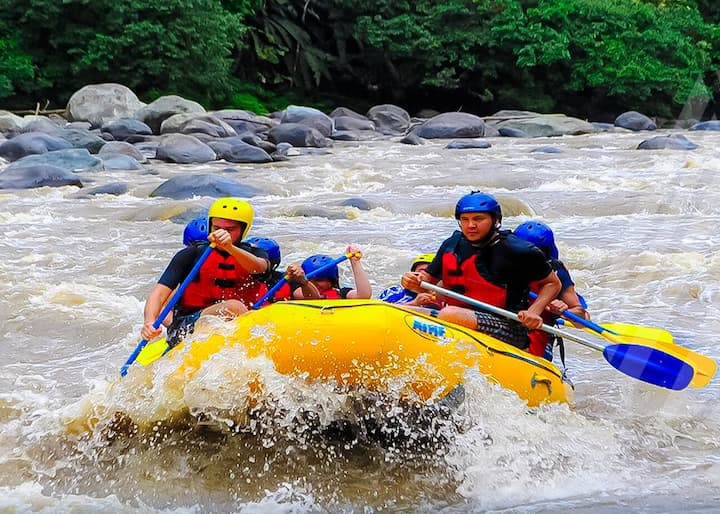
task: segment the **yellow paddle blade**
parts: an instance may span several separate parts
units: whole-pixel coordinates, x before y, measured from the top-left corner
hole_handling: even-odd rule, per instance
[[[159,359],[164,354],[168,347],[168,345],[165,338],[161,338],[147,344],[142,350],[136,359],[137,362],[144,366],[146,366]]]
[[[664,329],[623,323],[601,323],[600,325],[605,329],[616,332],[624,336],[634,337],[667,343],[674,343],[673,335],[668,331]]]

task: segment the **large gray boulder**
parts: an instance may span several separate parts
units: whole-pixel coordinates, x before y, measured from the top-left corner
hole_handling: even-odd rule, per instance
[[[102,160],[92,155],[85,148],[71,148],[47,152],[42,154],[28,155],[14,162],[8,166],[7,170],[32,166],[49,166],[56,167],[71,172],[84,172],[101,171],[104,169]]]
[[[129,156],[142,163],[147,162],[147,158],[135,145],[122,141],[113,141],[105,143],[98,153],[98,156],[104,159],[110,156],[120,154]],[[155,157],[155,151],[153,148],[152,157]]]
[[[317,130],[311,127],[302,124],[294,123],[284,123],[270,130],[268,134],[268,139],[275,144],[286,142],[295,147],[316,147],[320,148],[328,146],[327,139]]]
[[[215,152],[218,159],[223,159],[229,162],[238,163],[265,163],[273,161],[271,157],[264,149],[249,144],[239,138],[229,138],[213,141],[207,143]]]
[[[366,116],[362,115],[351,109],[346,107],[337,107],[331,112],[329,116],[334,119],[341,117],[351,117],[362,120],[369,120]]]
[[[94,154],[99,152],[102,147],[107,143],[107,141],[95,134],[87,130],[72,128],[67,128],[67,129],[60,131],[57,136],[67,141],[77,148],[83,148]]]
[[[40,165],[32,165],[11,169],[7,169],[0,173],[0,189],[26,189],[42,187],[46,186],[55,187],[70,185],[84,187],[78,176],[71,172],[55,166],[44,164]]]
[[[335,130],[340,131],[375,131],[375,124],[368,119],[363,117],[361,118],[350,116],[340,116],[333,118],[335,123]]]
[[[328,137],[333,132],[334,124],[333,119],[316,108],[301,106],[290,105],[282,112],[281,119],[281,123],[297,123],[309,126],[318,130],[323,136]]]
[[[173,177],[156,188],[150,195],[152,197],[167,197],[180,200],[192,198],[198,196],[206,196],[218,198],[228,196],[246,198],[256,196],[262,193],[260,190],[252,186],[243,184],[237,181],[208,174],[194,174]]]
[[[374,123],[377,131],[387,134],[395,135],[404,134],[410,126],[410,116],[408,112],[400,107],[390,104],[383,104],[372,107],[365,116]]]
[[[657,129],[655,122],[647,116],[635,111],[628,111],[620,115],[614,120],[614,126],[619,127],[634,131],[648,130],[652,131]]]
[[[666,136],[656,136],[641,142],[636,149],[651,150],[665,149],[676,150],[693,150],[698,148],[698,145],[691,141],[681,134],[674,134]]]
[[[167,95],[159,98],[138,110],[134,117],[141,121],[150,127],[154,134],[160,134],[160,127],[165,120],[174,115],[180,113],[185,113],[204,114],[206,111],[204,107],[198,103],[181,97],[176,95]]]
[[[137,160],[129,156],[120,154],[115,154],[104,157],[102,160],[105,171],[122,170],[140,170],[144,168]]]
[[[134,118],[123,118],[104,124],[101,128],[102,133],[110,133],[115,141],[123,141],[133,136],[142,135],[140,136],[152,135],[152,130],[148,125],[141,121]]]
[[[133,91],[123,85],[114,83],[106,83],[85,86],[73,94],[68,102],[66,109],[70,121],[86,121],[91,123],[93,127],[99,127],[111,121],[122,118],[131,117],[140,109],[146,105],[137,98]]]
[[[709,121],[699,122],[692,125],[688,130],[695,131],[720,131],[720,120],[711,120]]]
[[[8,111],[0,110],[0,133],[14,132],[18,132],[22,129],[23,125],[23,118]]]
[[[591,133],[595,131],[594,126],[589,122],[575,118],[562,115],[541,115],[534,117],[530,117],[504,120],[494,126],[499,131],[503,129],[511,129],[518,130],[530,137],[549,137],[567,135],[575,135]]]
[[[161,139],[157,149],[155,158],[163,161],[183,164],[196,163],[202,163],[216,160],[216,154],[210,147],[195,137],[183,134],[168,134]]]
[[[265,116],[259,115],[249,111],[234,109],[227,109],[211,112],[212,115],[223,120],[235,129],[238,134],[247,130],[256,133],[262,133],[266,132],[271,128],[280,124],[279,120]]]
[[[0,156],[9,161],[14,161],[26,156],[34,154],[40,154],[62,149],[72,148],[72,144],[62,138],[56,137],[40,132],[34,132],[21,134],[0,144]]]
[[[415,133],[420,137],[426,139],[432,139],[443,138],[447,139],[460,138],[466,138],[489,137],[498,135],[497,130],[491,127],[481,118],[473,114],[460,112],[450,112],[440,114],[426,121],[412,130]]]
[[[219,118],[209,114],[180,113],[172,116],[163,122],[160,129],[161,134],[178,133],[193,135],[205,135],[212,138],[225,137],[231,137],[238,134],[228,123]]]
[[[61,123],[51,120],[47,117],[43,116],[28,115],[23,118],[23,125],[20,131],[24,133],[36,132],[40,132],[56,136],[63,130],[65,123]]]

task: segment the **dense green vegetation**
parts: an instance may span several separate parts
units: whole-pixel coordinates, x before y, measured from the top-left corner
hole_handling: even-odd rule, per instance
[[[119,82],[130,87],[145,101],[170,92],[194,99],[210,107],[238,107],[263,112],[281,108],[289,102],[318,105],[346,105],[362,110],[374,103],[393,102],[412,110],[427,108],[487,113],[500,107],[565,112],[586,117],[600,117],[631,109],[668,117],[676,116],[687,102],[701,107],[720,93],[720,3],[709,0],[420,0],[124,0],[0,0],[0,105],[6,108],[26,108],[49,99],[53,107],[63,107],[71,94],[86,83]]]

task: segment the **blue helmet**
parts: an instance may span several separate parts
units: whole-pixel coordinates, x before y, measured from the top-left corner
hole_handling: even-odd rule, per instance
[[[261,249],[267,252],[271,264],[274,269],[279,266],[281,259],[281,253],[279,245],[273,238],[253,237],[245,240],[244,242]]]
[[[513,233],[518,237],[533,244],[542,250],[550,258],[555,259],[559,259],[559,252],[555,244],[553,231],[546,224],[536,221],[527,221],[518,226]]]
[[[487,212],[492,214],[495,223],[499,227],[502,216],[501,207],[497,200],[492,196],[478,191],[474,191],[460,198],[456,205],[455,212],[455,217],[458,221],[463,213]]]
[[[183,234],[183,245],[188,246],[200,242],[207,241],[208,233],[207,217],[200,217],[192,220],[185,227]]]
[[[317,254],[309,257],[304,260],[301,266],[306,275],[307,275],[331,263],[334,259],[327,255],[321,254]],[[332,280],[334,284],[337,284],[339,279],[339,271],[337,265],[332,265],[319,274],[312,277],[314,279],[325,279]]]

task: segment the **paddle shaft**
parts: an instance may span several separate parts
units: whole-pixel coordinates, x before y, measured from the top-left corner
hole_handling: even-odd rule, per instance
[[[540,330],[578,343],[601,352],[608,363],[626,375],[651,384],[674,390],[682,390],[688,386],[693,377],[694,371],[692,366],[683,360],[656,348],[627,343],[604,346],[543,324]],[[421,282],[420,286],[482,309],[508,318],[520,322],[519,317],[514,313],[506,310],[445,289],[426,282]]]
[[[287,275],[284,275],[278,282],[253,305],[253,309],[257,309],[277,292],[287,281]],[[348,259],[353,254],[346,254],[307,274],[305,279],[310,279],[316,276],[322,272]]]
[[[159,315],[152,325],[155,329],[159,328],[165,318],[174,307],[188,286],[195,277],[204,263],[207,259],[213,250],[214,245],[209,245],[197,261],[185,279],[176,290]],[[125,376],[129,368],[134,362],[139,354],[148,342],[145,338],[138,343],[138,344],[121,369],[120,376]]]
[[[480,301],[435,285],[424,281],[419,284],[423,288],[434,291],[442,295],[450,297],[468,304],[476,306],[485,310],[516,321],[520,322],[519,317],[515,313]],[[543,323],[541,330],[559,337],[566,338],[588,347],[602,352],[605,347],[589,340],[579,337]]]
[[[616,335],[621,335],[616,332],[608,329],[591,321],[581,317],[575,314],[569,310],[564,310],[562,313],[563,317],[565,317],[570,320],[574,322],[584,326],[596,332],[601,334],[605,332],[609,334]],[[532,299],[537,299],[537,294],[531,291],[530,291],[528,296]]]

